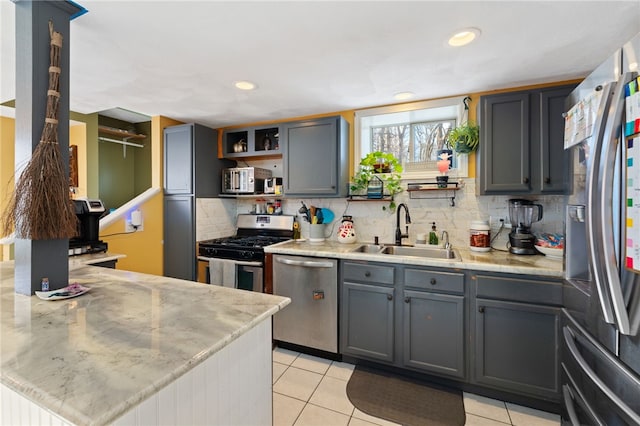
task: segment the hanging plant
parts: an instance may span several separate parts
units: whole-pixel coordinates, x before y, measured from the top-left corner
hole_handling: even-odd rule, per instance
[[[474,152],[477,148],[479,144],[479,127],[476,123],[468,121],[468,102],[472,99],[468,96],[463,99],[464,109],[462,121],[462,124],[452,129],[448,136],[447,144],[454,149],[457,153],[464,154],[468,154]]]
[[[474,152],[477,148],[479,144],[479,126],[472,122],[466,123],[455,128],[449,133],[449,142],[456,152],[462,154],[468,154]]]

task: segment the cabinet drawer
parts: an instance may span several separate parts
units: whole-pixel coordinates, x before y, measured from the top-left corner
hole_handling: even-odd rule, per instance
[[[426,289],[432,291],[443,291],[459,293],[464,293],[464,274],[460,273],[437,272],[435,271],[419,269],[406,269],[404,273],[404,279],[405,287],[410,288]]]
[[[343,266],[343,279],[346,281],[354,280],[358,281],[371,282],[393,285],[394,283],[394,266],[386,266],[366,264],[360,264],[349,262],[345,262]]]
[[[562,285],[560,281],[552,281],[532,278],[528,279],[513,277],[509,277],[495,276],[476,274],[475,278],[476,284],[476,297],[480,297],[492,299],[499,299],[523,302],[557,305],[562,305]]]

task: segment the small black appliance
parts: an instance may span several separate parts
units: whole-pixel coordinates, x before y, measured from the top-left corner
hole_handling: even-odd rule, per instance
[[[99,220],[104,214],[106,210],[101,200],[95,199],[88,199],[75,199],[74,202],[76,215],[78,220],[76,236],[69,240],[69,255],[77,255],[91,253],[107,252],[108,244],[99,239]]]
[[[535,204],[531,201],[523,199],[509,199],[509,213],[512,230],[509,235],[509,242],[510,244],[509,251],[514,254],[533,255],[538,253],[535,248],[535,237],[531,232],[531,224],[542,219],[543,213],[543,206],[539,204]],[[537,209],[537,214],[533,214]]]

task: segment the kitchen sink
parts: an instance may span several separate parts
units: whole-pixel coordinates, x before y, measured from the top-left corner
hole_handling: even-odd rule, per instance
[[[384,246],[375,244],[364,244],[351,251],[356,252],[374,254],[379,253],[383,250]]]
[[[447,250],[443,248],[422,247],[406,246],[391,246],[371,244],[363,244],[350,251],[360,253],[404,256],[408,256],[446,260],[459,260],[459,257],[453,249]]]
[[[401,256],[412,256],[426,258],[430,258],[446,260],[459,260],[457,253],[452,249],[422,247],[404,246],[385,246],[381,252],[381,254]]]

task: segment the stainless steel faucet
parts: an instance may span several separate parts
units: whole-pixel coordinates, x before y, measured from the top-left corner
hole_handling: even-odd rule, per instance
[[[396,215],[396,227],[395,240],[395,244],[399,246],[402,245],[402,238],[409,238],[408,231],[408,225],[411,221],[409,210],[406,204],[402,203],[397,206]],[[405,211],[405,224],[406,230],[404,234],[402,232],[400,228],[400,211],[403,207]]]
[[[446,249],[450,249],[451,247],[451,245],[449,241],[449,235],[447,231],[445,230],[443,230],[441,236],[441,241],[443,241],[444,248]]]
[[[452,258],[452,249],[451,245],[449,241],[449,235],[447,231],[443,229],[441,236],[441,240],[447,253],[447,258]]]

